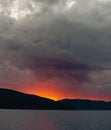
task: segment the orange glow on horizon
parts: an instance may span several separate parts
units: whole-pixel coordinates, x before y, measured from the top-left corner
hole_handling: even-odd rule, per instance
[[[83,100],[81,99],[86,100],[102,100],[108,102],[106,101],[111,101],[111,100],[110,100],[107,98],[92,97],[81,96],[79,95],[73,96],[76,94],[72,95],[68,95],[64,93],[65,94],[55,91],[50,90],[48,91],[27,91],[27,93],[36,95],[42,97],[50,99],[57,101],[57,100],[68,99],[79,99]]]
[[[49,89],[47,90],[43,89],[45,90],[39,89],[35,89],[37,90],[30,90],[24,91],[29,94],[33,94],[38,96],[51,99],[57,101],[57,100],[68,99],[82,99],[86,100],[84,99],[89,100],[100,100],[109,101],[109,99],[107,98],[91,97],[90,97],[74,94],[63,93],[60,91]]]
[[[67,99],[83,99],[92,100],[96,100],[111,101],[110,97],[106,97],[101,95],[94,95],[94,94],[90,92],[90,94],[88,93],[84,93],[81,91],[78,92],[65,89],[65,87],[61,85],[61,86],[58,85],[51,82],[52,83],[48,83],[44,82],[42,83],[40,82],[39,84],[35,84],[31,86],[25,85],[22,86],[17,89],[16,90],[24,93],[36,95],[42,97],[48,98],[56,101],[58,100]],[[11,89],[13,89],[12,87]]]
[[[65,96],[64,94],[64,96],[59,92],[56,90],[48,89],[50,90],[41,90],[38,89],[34,90],[28,90],[27,93],[36,95],[42,97],[48,98],[56,101],[64,98]]]
[[[52,93],[43,92],[45,93],[40,92],[36,94],[35,95],[46,98],[51,99],[56,101],[60,99],[61,99],[61,98],[57,96]],[[30,93],[33,94],[35,93]]]
[[[40,83],[39,85],[31,87],[30,86],[28,87],[24,87],[23,86],[22,91],[29,94],[33,94],[38,96],[48,98],[56,101],[64,98],[65,97],[65,93],[63,94],[62,90],[59,88],[61,87],[59,87],[55,84],[44,83]],[[38,86],[40,87],[37,87]]]
[[[111,100],[108,99],[110,98],[105,98],[103,97],[104,98],[94,97],[88,97],[74,94],[73,95],[69,95],[65,93],[64,94],[60,92],[56,91],[49,90],[45,91],[46,90],[42,91],[43,90],[39,91],[35,90],[34,92],[34,90],[32,91],[28,90],[27,93],[36,95],[42,97],[51,99],[57,101],[57,100],[68,99],[76,99],[91,100],[102,100],[108,102],[106,101],[111,101]]]

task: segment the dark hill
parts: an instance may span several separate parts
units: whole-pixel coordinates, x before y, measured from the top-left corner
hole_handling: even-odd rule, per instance
[[[73,99],[65,99],[58,101],[58,102],[68,110],[100,110],[111,109],[111,102],[109,105],[107,102],[101,101],[97,101],[87,100]]]
[[[0,108],[15,109],[53,109],[55,106],[54,107],[55,103],[54,101],[50,99],[44,98],[37,96],[29,94],[25,94],[20,92],[14,91],[16,90],[4,89],[0,89]]]
[[[50,99],[37,96],[29,94],[25,94],[14,90],[6,89],[1,88],[0,91],[0,109],[33,109],[50,110],[111,110],[111,102],[97,101],[88,100],[72,99],[65,99],[57,101],[54,101]]]

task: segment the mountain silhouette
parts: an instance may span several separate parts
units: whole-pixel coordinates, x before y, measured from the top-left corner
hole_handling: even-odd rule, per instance
[[[111,110],[111,102],[99,101],[88,100],[74,99],[65,99],[56,101],[46,98],[34,95],[28,94],[27,94],[20,92],[14,90],[1,88],[0,91],[0,109],[29,109],[50,110]]]

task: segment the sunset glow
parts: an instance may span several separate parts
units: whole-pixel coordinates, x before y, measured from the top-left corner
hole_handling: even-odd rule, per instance
[[[47,98],[57,101],[57,100],[66,99],[84,99],[95,100],[99,100],[110,101],[110,98],[109,97],[105,97],[98,94],[98,96],[93,94],[88,95],[90,94],[88,93],[78,92],[70,91],[66,91],[63,89],[59,89],[61,88],[58,84],[57,86],[53,84],[52,86],[52,84],[44,83],[39,83],[39,84],[38,88],[37,86],[24,86],[24,87],[22,86],[20,91],[20,89],[16,90],[24,93],[31,94],[38,96]]]
[[[35,95],[47,98],[55,100],[55,101],[60,99],[64,97],[61,97],[61,95],[58,95],[57,92],[46,91],[42,92],[43,91],[38,91],[36,92],[30,92],[32,93],[28,92],[31,94],[35,94]]]
[[[0,0],[0,85],[2,88],[6,88],[19,91],[25,93],[32,94],[48,98],[55,100],[66,99],[83,99],[100,100],[111,101],[111,28],[111,0],[46,0]]]
[[[64,93],[60,90],[58,90],[55,86],[51,86],[47,84],[45,85],[46,84],[42,84],[40,85],[39,83],[40,86],[33,89],[25,89],[25,87],[23,91],[25,91],[27,93],[32,94],[43,97],[55,100],[55,101],[61,99],[63,99],[65,97],[65,93]],[[32,86],[31,88],[33,88]]]
[[[50,91],[46,90],[48,91],[44,91],[40,90],[42,91],[38,91],[32,92],[28,91],[27,93],[32,94],[43,97],[51,99],[57,101],[57,100],[68,99],[81,99],[94,100],[100,100],[107,101],[111,101],[109,98],[103,97],[92,97],[88,96],[90,97],[85,96],[81,96],[82,94],[77,96],[73,95],[62,94],[61,92],[61,95],[57,93],[59,93],[59,89],[58,92]]]

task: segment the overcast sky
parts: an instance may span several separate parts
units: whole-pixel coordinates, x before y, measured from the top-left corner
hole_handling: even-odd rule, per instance
[[[27,92],[30,91],[47,91],[47,89],[53,89],[65,97],[70,98],[95,98],[109,100],[111,99],[111,0],[21,0],[0,0],[0,86],[4,88],[9,88]]]

